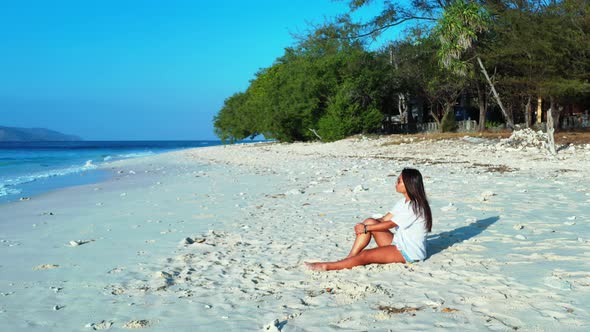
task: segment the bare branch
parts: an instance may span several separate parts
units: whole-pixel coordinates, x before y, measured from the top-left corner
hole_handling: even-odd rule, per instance
[[[436,21],[437,19],[429,17],[411,16],[403,19],[401,19],[393,23],[382,26],[374,29],[366,33],[361,34],[354,36],[349,37],[345,37],[345,38],[352,39],[360,38],[368,36],[373,34],[379,31],[383,31],[388,29],[389,28],[399,25],[407,21],[414,20],[425,20]]]
[[[319,137],[319,135],[315,129],[309,128],[308,128],[321,142],[322,139],[320,135]]]

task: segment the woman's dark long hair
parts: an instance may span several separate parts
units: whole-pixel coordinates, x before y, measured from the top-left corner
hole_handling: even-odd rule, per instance
[[[406,190],[411,202],[411,206],[416,216],[421,216],[425,219],[426,223],[425,227],[428,232],[431,232],[432,226],[432,215],[428,200],[425,192],[421,173],[418,170],[410,168],[404,168],[401,174]]]

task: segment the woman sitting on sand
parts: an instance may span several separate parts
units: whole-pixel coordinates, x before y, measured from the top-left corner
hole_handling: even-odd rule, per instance
[[[424,260],[427,256],[427,247],[426,236],[432,227],[432,213],[425,192],[421,173],[415,169],[405,168],[397,179],[396,186],[396,191],[404,196],[395,205],[386,215],[378,219],[369,218],[362,223],[356,224],[354,228],[356,239],[349,254],[345,259],[334,262],[325,262],[305,263],[306,266],[313,270],[337,270],[351,268],[359,265],[414,262],[420,260]],[[371,249],[363,250],[369,243],[373,237],[378,247]],[[388,229],[397,228],[394,240],[394,234]]]

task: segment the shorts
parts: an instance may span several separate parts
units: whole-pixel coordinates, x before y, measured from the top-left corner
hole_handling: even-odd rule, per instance
[[[397,246],[394,239],[394,242],[393,240],[392,245],[396,246],[397,249],[398,249],[407,263],[412,263],[416,262],[415,260],[411,259],[407,253],[403,250],[398,247]]]
[[[398,248],[398,249],[401,253],[407,263],[414,263],[415,261],[409,257],[405,251],[401,249]]]

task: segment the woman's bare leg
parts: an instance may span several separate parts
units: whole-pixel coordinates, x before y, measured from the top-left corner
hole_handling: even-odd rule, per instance
[[[375,241],[379,247],[384,246],[391,245],[393,239],[393,235],[390,231],[386,230],[386,231],[373,232],[369,232],[366,234],[357,234],[355,240],[347,258],[352,257],[357,255],[369,244],[372,237],[376,240]],[[380,222],[374,219],[370,218],[364,221],[363,224],[370,225],[378,224]]]
[[[364,250],[360,254],[335,262],[329,262],[305,263],[306,266],[313,270],[321,270],[325,271],[332,270],[348,269],[357,266],[371,264],[375,263],[379,264],[396,263],[404,263],[406,262],[401,253],[396,246],[391,245],[385,246]]]

